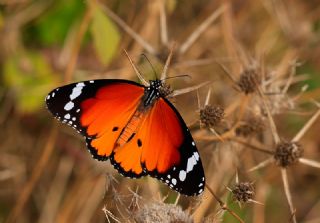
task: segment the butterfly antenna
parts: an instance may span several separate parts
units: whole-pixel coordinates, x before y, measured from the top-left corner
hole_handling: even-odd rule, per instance
[[[134,64],[127,51],[124,49],[124,51],[128,59],[136,74],[142,83],[143,85],[148,86],[149,86],[149,85],[148,81],[145,80],[143,76],[142,76],[140,72]]]
[[[165,80],[167,75],[167,72],[169,65],[170,64],[173,53],[173,51],[175,47],[176,43],[175,45],[175,42],[171,48],[170,53],[167,59],[162,73],[161,76],[160,80]]]
[[[156,78],[157,78],[157,74],[154,67],[148,58],[143,52],[141,55],[142,56],[147,60],[151,67],[153,71]]]
[[[184,75],[180,75],[168,77],[163,80],[166,80],[180,77],[187,77],[191,79],[193,78],[189,75],[187,74]]]

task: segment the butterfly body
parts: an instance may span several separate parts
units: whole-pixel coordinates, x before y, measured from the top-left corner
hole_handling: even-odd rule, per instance
[[[179,113],[167,98],[171,91],[161,80],[151,80],[148,86],[144,86],[131,81],[111,79],[109,80],[92,80],[67,85],[56,89],[49,93],[46,99],[46,103],[49,110],[58,120],[73,127],[86,138],[87,146],[93,157],[99,160],[105,160],[110,159],[111,164],[117,169],[119,173],[127,177],[136,178],[147,175],[154,177],[165,183],[171,188],[185,195],[197,195],[203,192],[205,182],[202,164],[194,141],[187,127]]]

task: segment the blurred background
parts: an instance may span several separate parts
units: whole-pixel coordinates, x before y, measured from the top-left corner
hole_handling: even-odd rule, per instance
[[[187,1],[169,0],[141,1],[49,0],[0,0],[0,70],[0,222],[231,222],[316,222],[320,222],[320,163],[319,113],[320,87],[320,2],[316,0],[303,1],[293,0],[233,0],[191,0]],[[207,80],[211,83],[172,99],[174,103],[190,128],[197,143],[204,167],[208,185],[239,219],[221,208],[208,190],[199,198],[181,197],[156,180],[148,177],[137,180],[122,178],[108,162],[100,162],[93,160],[85,147],[84,141],[73,129],[56,122],[45,108],[44,98],[53,88],[76,81],[101,78],[118,78],[139,81],[123,51],[125,48],[147,80],[156,78],[149,63],[141,54],[145,54],[151,62],[156,72],[160,74],[173,42],[177,43],[169,72],[170,76],[187,75],[191,78],[178,78],[167,80],[173,89],[181,89],[198,85]],[[298,146],[277,154],[280,143],[292,141]],[[251,172],[247,170],[262,163],[268,165]],[[240,185],[251,185],[239,194]]]

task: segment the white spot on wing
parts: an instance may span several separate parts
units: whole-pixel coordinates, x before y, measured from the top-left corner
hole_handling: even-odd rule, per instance
[[[179,177],[180,181],[184,181],[186,178],[186,171],[182,170],[179,172]]]
[[[70,114],[69,113],[65,115],[64,118],[66,119],[70,119]]]
[[[192,145],[195,146],[195,142],[193,140]]]
[[[65,110],[69,111],[70,110],[74,107],[74,103],[71,101],[70,101],[64,106],[64,110]]]
[[[85,86],[85,84],[81,82],[82,83],[78,83],[72,90],[71,96],[70,94],[69,98],[70,96],[70,100],[72,100],[76,98],[81,95],[83,87]]]
[[[173,185],[176,185],[177,181],[175,178],[171,178],[173,179],[171,180]]]

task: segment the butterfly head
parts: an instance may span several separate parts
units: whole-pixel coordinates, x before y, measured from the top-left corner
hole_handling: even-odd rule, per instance
[[[165,98],[166,97],[172,93],[173,91],[170,87],[169,85],[165,84],[165,82],[157,79],[155,80],[150,80],[150,85],[145,87],[144,96],[144,106],[146,107],[151,105],[157,100],[161,97]]]

